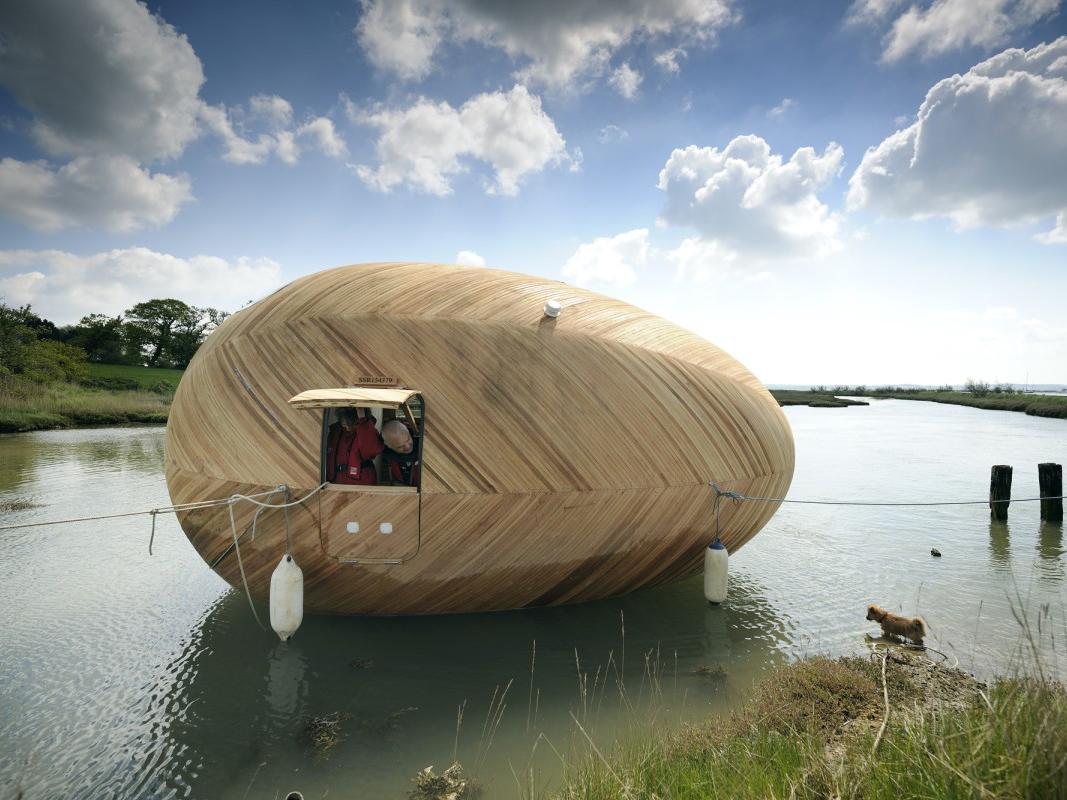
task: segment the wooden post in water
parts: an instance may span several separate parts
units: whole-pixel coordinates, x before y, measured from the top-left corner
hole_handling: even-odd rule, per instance
[[[1009,502],[1011,494],[1012,470],[1011,465],[994,465],[991,470],[990,503],[991,517],[1000,520],[1007,520]]]
[[[1059,522],[1063,520],[1062,481],[1062,465],[1053,463],[1043,463],[1038,465],[1040,493],[1040,515],[1042,520],[1053,522]]]

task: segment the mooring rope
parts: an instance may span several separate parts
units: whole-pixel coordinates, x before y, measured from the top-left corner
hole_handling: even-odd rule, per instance
[[[783,498],[753,497],[746,496],[736,492],[721,490],[715,482],[710,482],[709,486],[717,492],[716,504],[721,497],[733,499],[735,505],[747,500],[769,502],[801,504],[836,505],[851,506],[937,506],[960,505],[985,505],[997,503],[1028,502],[1035,502],[1043,500],[1063,500],[1064,496],[1052,497],[1016,498],[997,500],[955,501],[930,501],[882,502],[860,501],[808,500],[794,500]]]
[[[288,488],[284,483],[270,490],[250,495],[235,494],[224,498],[163,506],[145,510],[34,522],[29,522],[0,526],[0,531],[36,527],[112,519],[135,516],[152,515],[154,524],[156,514],[194,510],[230,505],[242,499],[262,508],[286,508],[301,504],[328,485],[328,483],[322,483],[302,498],[282,504],[275,504],[259,501],[254,498],[269,496],[279,491],[285,491],[288,500]]]
[[[241,500],[246,500],[259,507],[252,519],[252,541],[256,539],[256,525],[260,513],[266,509],[285,509],[285,552],[288,556],[292,548],[292,539],[289,527],[289,509],[293,506],[297,506],[323,489],[328,484],[323,482],[298,500],[289,500],[289,488],[285,483],[279,484],[269,493],[263,492],[256,495],[230,495],[227,503],[229,514],[229,531],[234,534],[234,549],[237,554],[237,565],[241,572],[241,584],[244,588],[244,596],[249,598],[249,606],[260,628],[267,629],[259,619],[259,614],[252,600],[252,592],[249,588],[249,578],[244,573],[244,561],[241,557],[241,546],[237,532],[237,522],[234,516],[234,506]],[[273,503],[268,500],[277,492],[284,492],[286,501]],[[267,501],[261,501],[252,498],[263,496],[267,494]]]
[[[264,630],[266,630],[259,618],[251,597],[250,591],[240,552],[233,509],[233,503],[228,504],[228,510],[236,553],[243,585],[250,607],[258,625]]]

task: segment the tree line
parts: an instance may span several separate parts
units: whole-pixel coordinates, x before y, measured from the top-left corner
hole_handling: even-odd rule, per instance
[[[0,301],[0,377],[12,376],[38,383],[82,379],[87,375],[86,362],[184,369],[205,339],[229,314],[213,308],[192,306],[179,300],[169,298],[149,300],[135,305],[116,317],[98,313],[85,316],[75,325],[58,326],[34,313],[29,305],[14,308]]]

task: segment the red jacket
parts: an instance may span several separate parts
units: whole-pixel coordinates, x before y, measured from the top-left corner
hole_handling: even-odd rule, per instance
[[[330,426],[327,436],[326,467],[326,480],[334,483],[352,485],[374,485],[378,483],[373,458],[381,453],[384,447],[383,441],[375,426],[374,417],[368,415],[357,419],[351,431],[346,431],[339,421]]]

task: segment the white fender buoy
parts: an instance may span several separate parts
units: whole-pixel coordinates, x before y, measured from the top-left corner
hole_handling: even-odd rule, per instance
[[[705,551],[704,586],[704,594],[708,602],[716,604],[723,602],[727,596],[728,573],[728,553],[717,535]]]
[[[282,641],[288,640],[296,631],[302,622],[303,600],[303,579],[302,572],[290,554],[285,554],[272,574],[270,584],[270,615],[271,625]]]

